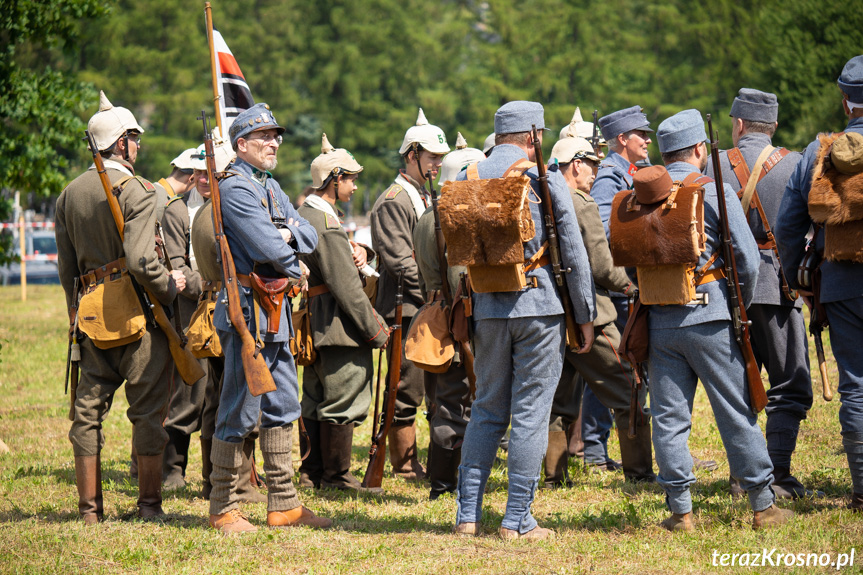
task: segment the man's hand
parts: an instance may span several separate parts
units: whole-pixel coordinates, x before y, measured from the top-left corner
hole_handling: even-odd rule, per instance
[[[583,354],[588,353],[591,349],[595,339],[594,326],[593,322],[588,322],[590,323],[578,324],[582,341],[583,342],[580,348],[576,353],[579,354]]]
[[[357,268],[361,268],[367,264],[367,251],[363,246],[352,240],[349,240],[352,247],[353,260]]]
[[[170,275],[173,279],[176,285],[178,291],[182,292],[186,286],[186,279],[182,271],[178,270],[171,270]]]
[[[279,232],[285,242],[288,243],[292,240],[292,234],[290,230],[286,228],[279,228]],[[289,218],[286,223],[288,226],[292,225],[296,222],[293,218]]]

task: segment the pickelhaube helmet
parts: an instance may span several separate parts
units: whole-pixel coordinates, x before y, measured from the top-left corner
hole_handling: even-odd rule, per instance
[[[440,170],[439,181],[440,184],[455,180],[458,173],[469,165],[485,159],[485,154],[481,151],[477,149],[468,147],[466,141],[459,131],[457,138],[456,149],[450,152],[443,158]]]
[[[215,167],[215,172],[223,172],[236,158],[236,154],[228,140],[220,137],[220,133],[218,127],[213,129],[213,140]],[[206,162],[205,147],[203,143],[196,149],[196,153],[191,157],[193,158],[192,165],[193,169],[203,171],[207,169]]]
[[[315,189],[319,190],[324,187],[330,177],[345,174],[356,174],[362,171],[363,167],[355,159],[352,154],[345,149],[337,149],[332,146],[328,140],[326,134],[322,134],[321,154],[314,159],[311,164],[312,185]]]
[[[96,146],[100,152],[110,149],[117,140],[129,131],[135,131],[141,134],[145,131],[137,122],[132,112],[126,108],[113,106],[102,91],[100,91],[100,104],[99,111],[91,117],[88,123],[88,130],[92,136]]]
[[[444,133],[439,127],[429,124],[421,107],[418,113],[416,124],[406,131],[403,143],[399,151],[399,155],[405,155],[415,143],[428,151],[435,154],[447,154],[450,150]]]

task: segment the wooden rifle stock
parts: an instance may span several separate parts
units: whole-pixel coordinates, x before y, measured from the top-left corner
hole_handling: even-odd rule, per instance
[[[219,249],[223,284],[226,289],[229,319],[241,340],[241,358],[245,377],[249,391],[255,397],[277,389],[269,368],[249,330],[242,312],[242,306],[236,269],[223,226],[219,185],[215,177],[215,159],[212,138],[208,128],[206,113],[202,110],[202,115],[198,119],[202,119],[204,131],[204,141],[208,179],[213,209],[214,230]]]
[[[597,157],[601,157],[600,152],[601,152],[600,148],[598,128],[598,110],[595,109],[593,112],[593,129],[591,140],[591,144]]]
[[[810,310],[810,315],[809,332],[813,337],[815,344],[817,358],[819,365],[819,370],[822,387],[822,396],[825,401],[832,401],[833,395],[827,371],[826,358],[822,338],[822,333],[824,329],[828,324],[826,312],[820,301],[821,281],[822,281],[820,266],[814,270],[812,278],[812,285],[813,297],[804,299]],[[814,240],[811,249],[814,249]]]
[[[708,125],[715,184],[718,202],[721,232],[721,240],[728,292],[728,302],[732,318],[736,341],[740,347],[743,357],[751,408],[755,415],[766,407],[768,400],[761,377],[760,369],[754,355],[750,337],[751,324],[747,316],[739,281],[734,249],[732,244],[718,148],[718,140],[713,132],[711,115],[707,114]]]
[[[131,281],[137,292],[146,294],[143,302],[145,314],[150,313],[158,326],[163,332],[168,340],[170,352],[179,373],[184,382],[191,385],[205,376],[205,372],[196,358],[184,348],[184,343],[181,337],[171,324],[164,309],[152,293],[141,287],[133,276],[129,274]],[[89,131],[85,131],[86,136],[100,180],[121,240],[124,241],[125,222],[118,200],[113,187],[107,175],[102,158]]]
[[[581,348],[581,336],[575,321],[573,307],[562,266],[557,228],[549,185],[547,173],[543,158],[541,144],[535,124],[532,128],[532,137],[539,180],[544,223],[546,232],[553,275],[564,310],[567,337],[570,347],[574,352]]]
[[[399,387],[402,351],[402,319],[404,267],[399,271],[394,322],[391,326],[389,356],[386,391],[383,409],[378,411],[378,395],[376,391],[375,414],[375,425],[377,433],[373,434],[372,443],[369,453],[370,459],[361,485],[365,488],[377,488],[381,487],[386,456],[386,440],[394,418],[396,395]],[[379,392],[380,366],[379,360],[378,387]],[[376,424],[380,417],[380,426]]]

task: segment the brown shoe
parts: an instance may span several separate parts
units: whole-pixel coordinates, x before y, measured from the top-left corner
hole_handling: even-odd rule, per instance
[[[270,511],[267,515],[267,523],[269,527],[284,527],[307,526],[315,528],[326,529],[332,527],[332,520],[317,516],[312,512],[303,506],[300,506],[289,510],[281,511]]]
[[[525,533],[520,533],[516,530],[509,529],[501,527],[499,530],[500,537],[504,540],[526,539],[531,540],[542,540],[552,538],[555,536],[555,532],[551,529],[543,528],[537,525],[534,529]]]
[[[415,424],[391,427],[387,438],[389,445],[390,459],[394,475],[408,481],[420,481],[426,478],[426,471],[420,463],[417,456],[416,433]]]
[[[460,536],[480,536],[480,526],[479,522],[464,522],[456,525],[453,529],[453,533]]]
[[[235,508],[223,514],[209,516],[209,523],[211,527],[227,535],[240,533],[253,532],[257,531],[257,527],[251,524],[243,514],[239,510]]]
[[[672,513],[672,515],[660,523],[660,526],[671,532],[680,531],[693,531],[695,528],[692,511],[688,513]]]
[[[781,525],[789,521],[794,515],[793,511],[786,509],[782,509],[773,504],[765,510],[759,511],[755,511],[752,525],[755,530]]]

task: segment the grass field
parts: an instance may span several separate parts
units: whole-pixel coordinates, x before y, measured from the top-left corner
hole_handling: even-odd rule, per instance
[[[776,548],[772,563],[780,553],[828,553],[834,561],[839,554],[855,551],[854,564],[842,572],[863,572],[863,518],[844,509],[852,486],[839,436],[838,399],[826,404],[818,391],[809,419],[803,422],[794,463],[795,473],[804,483],[827,493],[824,499],[784,503],[798,513],[792,523],[771,531],[755,532],[750,529],[751,512],[746,502],[733,501],[728,494],[728,465],[705,395],[699,391],[690,446],[695,455],[720,461],[718,470],[700,473],[692,495],[699,527],[694,534],[670,534],[657,525],[668,514],[659,487],[625,485],[622,474],[588,474],[573,462],[574,489],[539,491],[533,509],[540,524],[556,529],[558,538],[543,543],[503,542],[496,535],[506,501],[505,460],[496,465],[488,488],[483,537],[467,539],[450,535],[455,513],[455,499],[449,495],[430,503],[427,485],[408,485],[386,474],[382,498],[354,497],[337,492],[300,490],[304,505],[336,522],[332,531],[262,529],[247,537],[225,538],[207,527],[208,503],[200,497],[200,446],[193,439],[187,488],[165,495],[166,522],[148,523],[128,518],[134,514],[138,486],[128,476],[131,427],[124,414],[127,404],[121,391],[105,424],[106,445],[102,455],[106,522],[90,529],[78,521],[72,450],[68,438],[68,397],[62,392],[66,353],[66,315],[63,295],[59,286],[29,286],[28,301],[22,304],[18,288],[0,288],[0,438],[11,451],[0,456],[0,573],[435,573],[698,573],[711,571],[806,573],[834,568],[770,566],[733,568],[714,565],[723,553],[758,553]],[[356,433],[353,470],[358,475],[365,469],[371,424],[369,419]],[[243,507],[257,525],[265,524],[265,504]],[[429,443],[425,419],[420,422],[420,446]],[[833,387],[838,374],[828,350]],[[609,446],[615,456],[619,453],[615,438]]]

